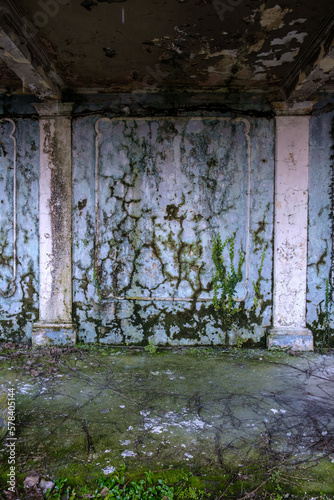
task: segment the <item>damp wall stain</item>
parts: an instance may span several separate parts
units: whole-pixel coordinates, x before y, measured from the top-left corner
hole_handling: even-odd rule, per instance
[[[38,215],[39,135],[38,121],[27,118],[23,119],[14,119],[15,129],[13,135],[15,142],[9,137],[13,127],[11,122],[0,117],[0,142],[2,146],[0,154],[0,259],[0,323],[0,341],[7,340],[24,341],[31,337],[32,324],[38,317]],[[16,193],[16,232],[14,221],[14,189]],[[14,151],[16,147],[16,184],[14,173]],[[16,243],[16,273],[14,263],[14,247]]]
[[[73,230],[74,318],[79,327],[79,336],[86,341],[98,340],[107,343],[146,343],[151,340],[158,344],[215,344],[227,341],[233,343],[240,332],[256,341],[262,339],[271,321],[273,194],[273,121],[266,119],[198,118],[110,119],[95,117],[83,117],[75,120],[73,131]],[[249,261],[249,272],[244,264],[242,284],[237,290],[238,297],[244,297],[239,331],[224,332],[212,306],[212,281],[214,270],[212,259],[212,238],[220,233],[224,239],[235,235],[236,249],[243,249]],[[260,303],[254,306],[254,284],[257,280],[262,252],[266,254],[262,273]]]
[[[326,280],[330,280],[332,244],[331,197],[333,164],[332,155],[334,139],[332,135],[333,111],[310,118],[310,145],[309,168],[309,215],[308,238],[308,263],[307,286],[307,323],[317,337],[319,344],[324,335],[324,330],[326,326],[324,322]],[[330,310],[329,327],[333,329],[333,315]]]
[[[84,104],[76,106],[81,115],[73,119],[73,318],[79,328],[79,339],[116,344],[129,343],[146,343],[151,339],[160,344],[198,344],[221,343],[221,338],[233,344],[241,331],[244,338],[261,339],[271,324],[274,167],[274,118],[270,116],[249,117],[245,111],[243,120],[217,118],[217,114],[203,118],[153,118],[100,120],[98,128],[99,140],[95,127],[101,116],[93,105],[90,110]],[[14,121],[17,152],[17,271],[14,296],[0,297],[0,340],[25,340],[31,337],[32,324],[38,319],[38,266],[39,126],[28,100],[15,98],[0,101],[1,118],[9,117]],[[327,112],[318,111],[310,120],[309,199],[307,299],[307,323],[313,332],[320,328],[325,298],[325,281],[329,278],[332,249],[330,210],[332,126],[333,111]],[[198,301],[212,296],[211,284],[213,269],[210,250],[213,236],[220,230],[223,239],[236,232],[236,246],[246,248],[245,219],[247,215],[247,156],[246,121],[249,125],[251,176],[248,296],[242,304],[239,332],[223,332],[211,302]],[[13,274],[13,141],[9,138],[13,126],[7,121],[1,123],[0,154],[1,249],[0,276],[1,290],[8,290]],[[126,300],[127,296],[136,297],[187,298],[187,302]],[[261,278],[258,271],[263,250],[266,254]],[[258,301],[254,304],[255,284],[260,286]],[[98,102],[96,106],[103,110],[109,103]],[[97,180],[99,203],[95,205]],[[241,285],[237,291],[239,297],[245,291]],[[119,101],[119,115],[125,103]],[[98,240],[96,234],[96,222],[99,226]],[[112,299],[111,294],[123,300]]]

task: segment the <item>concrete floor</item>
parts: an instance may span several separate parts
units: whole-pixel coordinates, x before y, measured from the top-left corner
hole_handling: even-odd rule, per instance
[[[272,474],[278,474],[283,491],[301,498],[320,498],[320,493],[334,499],[334,356],[308,353],[299,355],[261,350],[244,350],[182,349],[151,354],[135,349],[101,349],[92,347],[71,349],[33,349],[4,344],[0,353],[0,386],[16,389],[16,457],[17,477],[20,482],[32,469],[50,478],[66,477],[74,483],[91,485],[97,477],[108,474],[125,461],[129,471],[179,469],[192,471],[212,490],[225,491],[225,498],[241,498],[246,491],[254,491],[262,482],[269,487]],[[5,439],[0,447],[0,483],[5,488],[8,457]],[[259,496],[265,487],[257,489]]]

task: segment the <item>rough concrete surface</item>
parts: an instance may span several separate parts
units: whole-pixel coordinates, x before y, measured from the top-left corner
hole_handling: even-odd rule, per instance
[[[48,479],[66,478],[75,485],[92,484],[96,478],[107,475],[124,462],[132,473],[145,470],[189,470],[209,483],[210,490],[226,491],[225,498],[240,498],[263,483],[257,494],[263,492],[274,472],[279,473],[285,491],[299,499],[321,494],[334,495],[333,473],[334,469],[334,355],[302,354],[240,349],[219,350],[207,349],[184,349],[161,351],[151,354],[137,348],[117,349],[96,347],[60,348],[13,348],[11,344],[4,344],[0,362],[0,377],[3,387],[16,389],[16,472],[19,485],[30,471],[36,471]],[[0,450],[1,463],[0,482],[3,489],[6,485],[8,435]]]

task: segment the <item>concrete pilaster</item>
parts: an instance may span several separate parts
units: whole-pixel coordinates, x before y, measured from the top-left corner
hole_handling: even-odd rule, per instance
[[[72,107],[71,103],[48,102],[34,105],[40,117],[40,138],[39,225],[39,322],[34,324],[32,336],[33,344],[39,345],[56,344],[70,344],[76,342],[76,328],[72,321],[72,283],[71,224],[71,195],[72,191],[71,180],[71,114]]]
[[[274,277],[273,318],[273,328],[268,338],[268,347],[290,348],[296,350],[313,350],[313,339],[311,331],[306,328],[307,247],[308,215],[308,163],[309,141],[309,116],[305,115],[291,116],[276,116],[275,187]]]

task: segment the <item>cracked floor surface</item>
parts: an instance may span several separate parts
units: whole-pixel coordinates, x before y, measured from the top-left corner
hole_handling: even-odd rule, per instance
[[[247,479],[250,470],[281,470],[286,480],[307,491],[334,494],[334,355],[305,354],[296,356],[259,350],[177,349],[150,354],[137,348],[119,349],[70,348],[30,349],[5,344],[0,355],[0,381],[3,388],[14,388],[16,392],[16,463],[18,473],[23,476],[32,469],[52,477],[84,478],[87,483],[96,477],[106,475],[125,462],[130,470],[185,468],[205,474],[210,469],[223,480],[224,474],[232,471]],[[0,449],[0,482],[4,480],[7,464],[7,448],[5,439]]]

